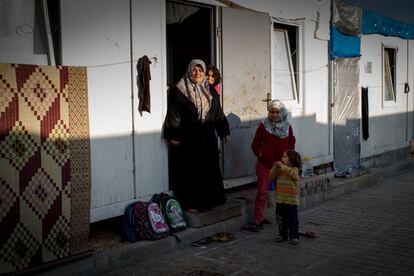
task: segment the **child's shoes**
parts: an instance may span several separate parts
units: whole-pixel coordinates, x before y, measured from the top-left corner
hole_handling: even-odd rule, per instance
[[[278,243],[283,242],[287,240],[288,239],[280,236],[278,236],[277,238],[276,236],[275,242],[277,242]]]
[[[298,245],[299,243],[299,239],[292,239],[288,242],[292,245]]]

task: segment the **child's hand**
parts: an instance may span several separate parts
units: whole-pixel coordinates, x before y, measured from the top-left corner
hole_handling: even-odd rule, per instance
[[[276,166],[280,168],[283,164],[281,161],[278,161],[274,163]]]

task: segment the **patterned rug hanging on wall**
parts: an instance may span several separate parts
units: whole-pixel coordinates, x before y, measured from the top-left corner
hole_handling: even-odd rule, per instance
[[[90,157],[86,67],[46,66],[10,64],[0,64],[0,274],[14,271],[30,269],[46,263],[82,253],[88,250],[90,199]]]

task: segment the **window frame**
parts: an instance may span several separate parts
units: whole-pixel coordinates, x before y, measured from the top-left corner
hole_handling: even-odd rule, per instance
[[[392,107],[397,105],[397,65],[398,47],[382,43],[381,46],[381,87],[382,103],[383,107]],[[386,95],[387,91],[386,87],[388,86],[387,84],[390,80],[392,83],[392,90],[391,92],[393,97],[390,99],[386,99]],[[393,52],[393,56],[390,60],[389,52]],[[391,64],[386,64],[388,60]]]
[[[285,41],[287,49],[290,53],[288,57],[288,66],[291,68],[289,69],[294,75],[294,79],[292,83],[296,87],[293,90],[293,99],[281,99],[287,108],[291,110],[300,109],[302,100],[302,74],[300,68],[301,68],[302,52],[299,50],[302,44],[302,39],[301,41],[302,33],[302,26],[301,22],[290,22],[280,21],[272,17],[271,24],[272,25],[271,30],[271,81],[272,99],[278,99],[277,92],[274,84],[273,71],[275,68],[274,64],[275,60],[273,48],[275,39],[275,31],[285,31]],[[291,46],[289,40],[289,27],[294,27],[296,31],[294,35],[295,36],[296,44],[294,51],[296,51],[296,60],[294,65],[293,63]],[[287,28],[282,28],[284,24]]]

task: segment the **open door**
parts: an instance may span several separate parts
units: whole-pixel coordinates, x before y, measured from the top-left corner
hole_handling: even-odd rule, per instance
[[[223,85],[223,108],[229,122],[231,131],[230,139],[223,149],[223,168],[226,188],[237,186],[256,181],[255,170],[255,163],[256,159],[251,150],[251,143],[258,125],[267,115],[267,104],[265,100],[268,93],[271,93],[271,66],[270,43],[270,30],[271,22],[268,14],[254,11],[228,8],[221,8],[222,63]]]

